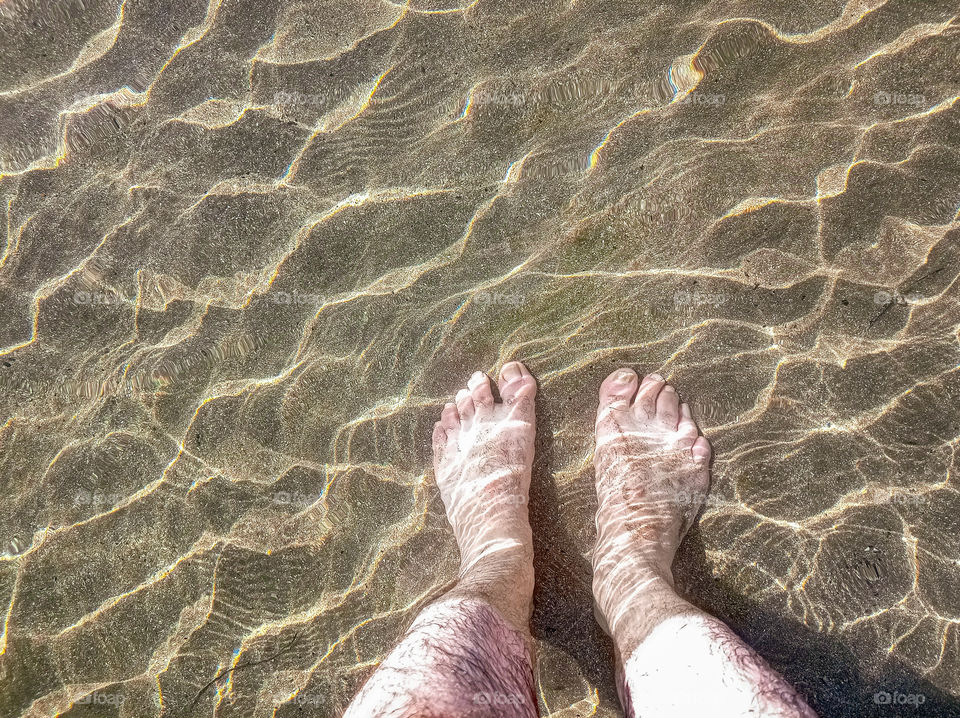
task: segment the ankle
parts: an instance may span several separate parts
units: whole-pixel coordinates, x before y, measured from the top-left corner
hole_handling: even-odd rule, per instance
[[[593,587],[595,601],[621,654],[625,658],[651,629],[667,615],[685,609],[689,604],[678,596],[674,587],[674,581],[671,570],[661,562],[647,560],[643,557],[634,555],[620,560],[605,557],[595,560]]]
[[[672,575],[670,569],[681,539],[681,526],[679,518],[645,515],[631,520],[623,518],[612,518],[609,510],[601,520],[598,512],[598,531],[594,556],[608,557],[617,563],[627,562],[643,564],[660,574],[668,576],[672,584]]]
[[[458,582],[460,586],[483,587],[486,591],[498,585],[511,586],[513,593],[532,596],[534,582],[533,555],[527,545],[479,555],[468,562],[462,562]]]
[[[594,584],[617,584],[621,592],[639,584],[651,581],[655,584],[665,582],[673,589],[674,580],[671,568],[675,552],[659,544],[635,540],[626,532],[611,540],[598,539],[593,555]]]
[[[534,572],[531,555],[519,552],[501,554],[494,554],[484,557],[477,561],[468,569],[462,570],[456,587],[450,593],[464,598],[480,600],[497,610],[513,627],[524,635],[529,636],[529,625],[534,587]]]
[[[494,567],[501,565],[512,566],[528,563],[532,566],[533,556],[532,543],[532,531],[528,521],[502,521],[487,517],[482,525],[482,530],[455,532],[460,553],[460,575],[463,576],[479,565]]]

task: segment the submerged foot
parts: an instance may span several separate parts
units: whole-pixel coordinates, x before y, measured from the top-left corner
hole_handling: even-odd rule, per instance
[[[518,718],[536,718],[537,708],[533,668],[534,645],[529,630],[533,583],[532,544],[527,505],[534,448],[534,398],[537,386],[528,369],[516,361],[504,365],[499,380],[500,401],[495,401],[489,378],[481,372],[475,373],[453,403],[446,404],[433,432],[434,466],[437,484],[460,550],[461,566],[456,586],[421,611],[399,645],[387,656],[344,714],[350,718],[418,718],[429,715],[486,718],[505,715]]]
[[[502,368],[498,385],[501,401],[495,402],[489,378],[480,371],[471,376],[467,389],[459,390],[455,403],[446,404],[433,432],[434,464],[437,484],[461,553],[460,582],[486,594],[495,594],[504,589],[510,602],[505,611],[525,625],[533,586],[532,539],[527,507],[534,449],[535,426],[534,405],[536,382],[525,366],[518,362],[510,362]]]
[[[596,429],[595,470],[599,509],[596,517],[598,536],[594,557],[594,594],[597,606],[609,630],[616,631],[616,623],[635,607],[640,593],[651,584],[673,583],[670,568],[679,544],[699,510],[709,486],[710,444],[701,436],[686,404],[681,404],[676,390],[657,374],[648,375],[640,382],[635,371],[623,368],[608,376],[601,387]]]

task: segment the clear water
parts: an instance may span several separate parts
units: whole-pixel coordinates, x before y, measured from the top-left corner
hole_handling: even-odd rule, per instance
[[[458,556],[430,475],[429,432],[441,405],[477,367],[494,373],[507,359],[523,359],[539,377],[539,452],[531,500],[539,572],[534,624],[543,715],[619,716],[609,644],[593,620],[588,562],[593,536],[591,433],[598,382],[617,365],[666,374],[693,407],[717,454],[711,496],[677,563],[678,580],[695,602],[728,621],[803,692],[822,716],[960,715],[960,458],[960,245],[960,30],[955,2],[758,2],[377,2],[258,0],[124,2],[1,0],[0,13],[0,197],[5,219],[0,280],[0,716],[336,716],[418,610],[454,578]]]

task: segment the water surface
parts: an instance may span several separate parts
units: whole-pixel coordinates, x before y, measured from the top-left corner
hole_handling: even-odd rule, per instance
[[[716,453],[712,495],[678,560],[678,581],[695,602],[730,622],[826,716],[960,715],[960,458],[960,107],[957,4],[943,1],[693,2],[421,2],[244,0],[0,3],[0,200],[5,219],[0,279],[0,714],[14,716],[336,716],[420,609],[455,578],[458,556],[430,473],[429,435],[440,407],[477,367],[493,374],[509,359],[524,360],[539,378],[539,452],[531,498],[539,578],[534,616],[542,713],[565,718],[619,715],[608,643],[593,621],[588,564],[594,535],[591,436],[598,383],[617,365],[664,373],[691,404]]]

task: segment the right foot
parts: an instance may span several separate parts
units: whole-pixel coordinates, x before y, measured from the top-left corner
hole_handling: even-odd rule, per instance
[[[649,586],[662,589],[665,583],[672,589],[673,580],[670,568],[678,546],[700,508],[709,486],[710,444],[700,435],[687,404],[681,404],[676,390],[657,374],[648,375],[640,382],[635,371],[620,368],[602,383],[596,429],[595,469],[598,506],[593,588],[596,604],[609,632],[618,633],[616,623],[635,610],[638,596]]]

